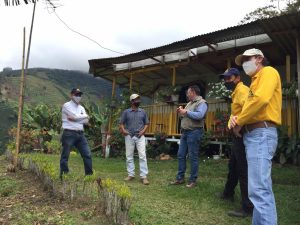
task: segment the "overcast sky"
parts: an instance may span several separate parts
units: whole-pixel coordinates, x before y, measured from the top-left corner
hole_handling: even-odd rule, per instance
[[[54,3],[62,5],[56,9],[57,15],[72,29],[94,40],[104,47],[123,53],[133,53],[146,49],[160,46],[194,36],[211,32],[237,25],[242,18],[248,13],[259,7],[266,6],[269,0],[189,0],[108,0],[55,0]],[[36,11],[29,64],[29,68],[38,67],[81,70],[87,72],[89,67],[88,60],[92,59],[119,56],[119,54],[103,49],[93,42],[69,30],[58,18],[52,10],[47,8],[43,0],[39,0]],[[20,0],[21,5],[6,7],[3,0],[0,0],[0,30],[0,72],[5,67],[11,67],[16,70],[21,68],[22,56],[23,27],[26,27],[26,38],[28,43],[33,4],[26,5]]]

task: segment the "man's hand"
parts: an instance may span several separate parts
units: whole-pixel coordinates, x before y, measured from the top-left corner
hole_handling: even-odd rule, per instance
[[[232,116],[229,122],[229,129],[233,128],[237,125],[236,121],[237,123],[237,116]]]
[[[185,109],[181,106],[179,106],[176,111],[177,111],[177,113],[181,116],[183,116],[187,114],[187,110]]]
[[[76,121],[74,117],[70,116],[67,116],[67,119],[70,121],[74,121],[72,122]]]
[[[144,135],[145,131],[144,130],[140,130],[142,131],[139,131],[138,137],[140,137]]]
[[[237,126],[233,127],[233,132],[236,137],[242,137],[242,135],[240,133],[242,126],[236,125]]]
[[[129,132],[128,131],[124,129],[124,130],[121,131],[124,137],[125,136],[129,135]]]

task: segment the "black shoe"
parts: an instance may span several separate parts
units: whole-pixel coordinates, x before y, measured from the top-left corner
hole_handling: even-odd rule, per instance
[[[238,217],[243,218],[253,215],[251,214],[250,213],[245,211],[241,209],[239,210],[233,211],[229,211],[227,214],[232,217]]]
[[[218,198],[222,199],[223,200],[234,202],[234,196],[233,195],[231,196],[224,195],[224,194],[225,193],[221,192],[216,194]]]

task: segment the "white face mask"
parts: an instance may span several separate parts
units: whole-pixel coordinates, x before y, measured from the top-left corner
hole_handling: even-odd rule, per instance
[[[82,97],[80,96],[72,96],[73,101],[75,101],[78,105],[80,102]]]
[[[242,65],[243,68],[246,74],[250,76],[254,75],[254,73],[255,73],[257,69],[256,61],[257,60],[253,59],[252,60],[244,62]]]

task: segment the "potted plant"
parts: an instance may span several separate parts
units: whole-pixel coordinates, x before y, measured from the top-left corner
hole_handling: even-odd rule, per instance
[[[155,101],[158,102],[168,102],[166,103],[174,102],[178,102],[179,97],[179,93],[181,90],[181,86],[162,86],[155,94]]]

